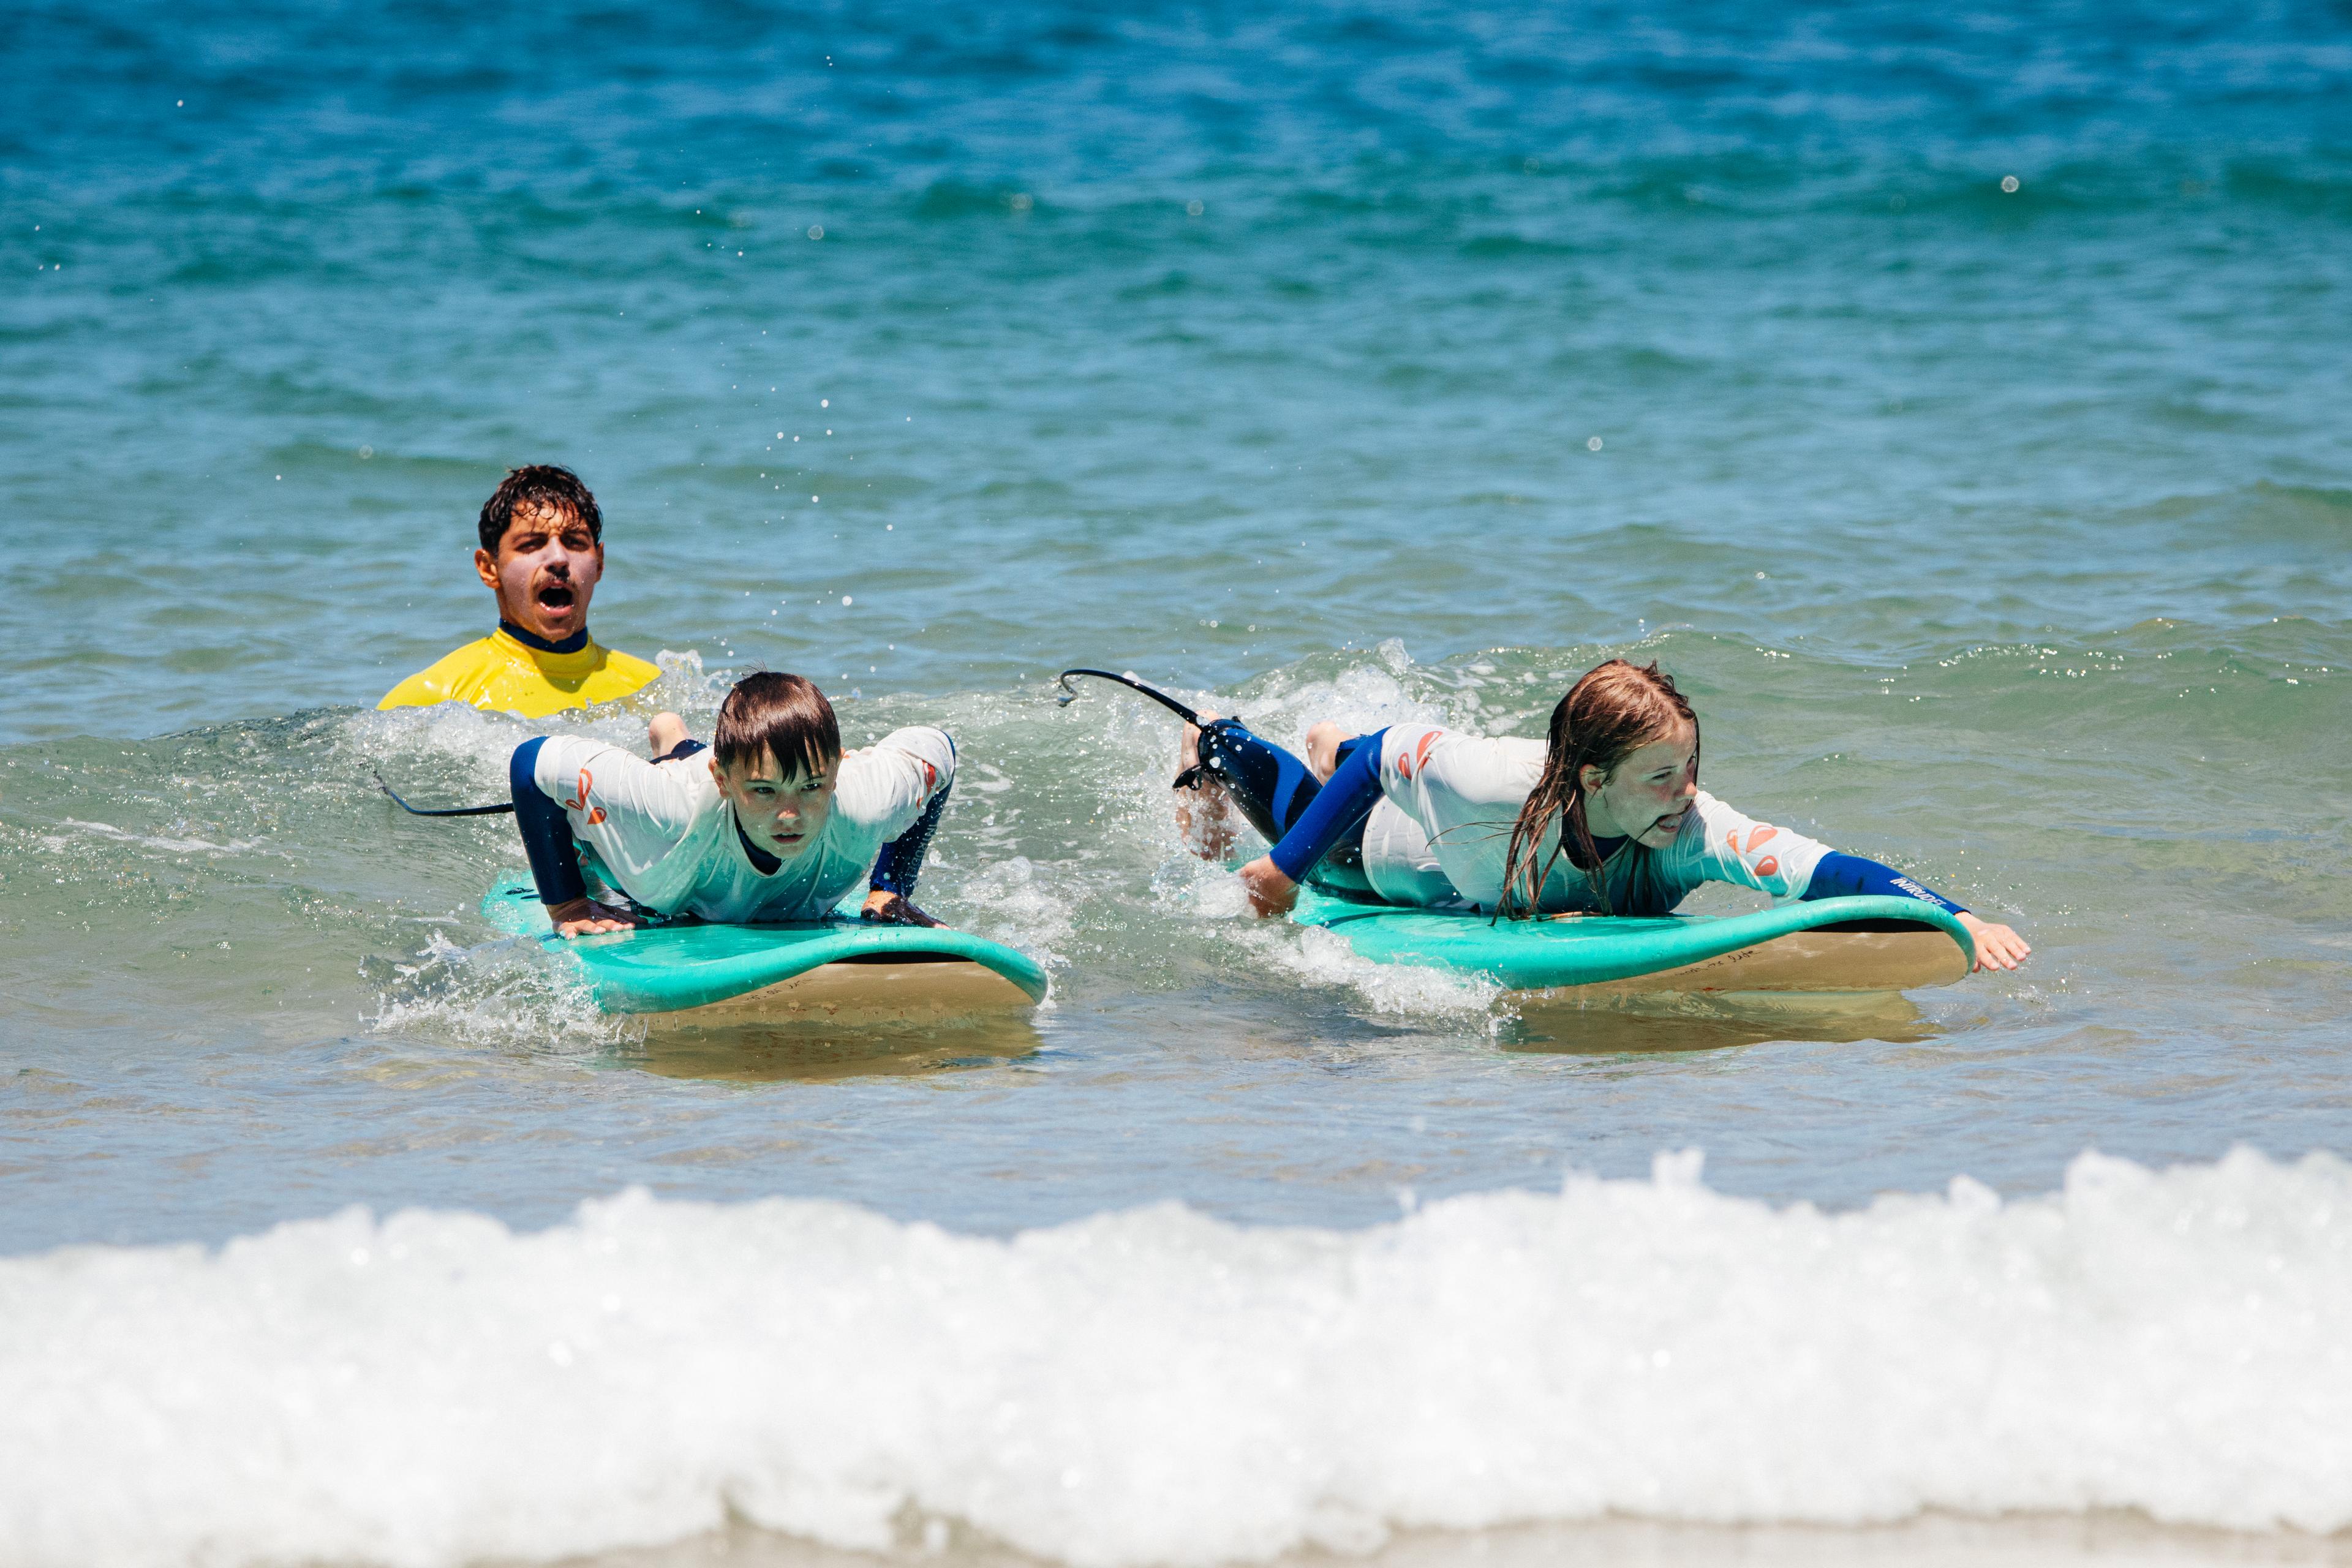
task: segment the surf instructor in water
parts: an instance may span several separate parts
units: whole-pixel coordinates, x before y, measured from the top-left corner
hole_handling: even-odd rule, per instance
[[[601,513],[593,492],[568,468],[535,464],[511,470],[481,509],[474,563],[480,580],[496,596],[499,626],[488,636],[459,648],[394,687],[378,705],[383,710],[454,700],[532,718],[632,695],[659,677],[657,666],[595,643],[588,631],[588,610],[605,563]]]
[[[1308,731],[1307,763],[1205,711],[1185,732],[1179,813],[1213,857],[1232,837],[1218,818],[1228,803],[1240,804],[1274,847],[1239,872],[1258,914],[1286,913],[1310,876],[1325,877],[1392,905],[1473,907],[1509,921],[1564,912],[1651,916],[1667,914],[1703,882],[1724,881],[1792,901],[1855,895],[1910,898],[1949,911],[1974,938],[1977,969],[2014,969],[2032,949],[2010,926],[1988,921],[1894,868],[1744,816],[1698,787],[1699,729],[1690,704],[1659,668],[1613,658],[1585,673],[1555,707],[1546,740],[1476,737],[1433,725],[1403,724],[1356,737],[1328,722]]]

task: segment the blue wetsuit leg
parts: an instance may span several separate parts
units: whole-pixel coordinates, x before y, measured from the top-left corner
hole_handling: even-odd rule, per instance
[[[1294,882],[1303,881],[1318,862],[1361,826],[1381,794],[1378,770],[1385,729],[1342,742],[1333,774],[1295,819],[1285,825],[1284,834],[1269,853],[1276,865]]]
[[[1966,911],[1963,908],[1922,884],[1871,859],[1832,851],[1818,863],[1801,901],[1847,896],[1880,896],[1911,898],[1955,914]]]
[[[530,739],[516,749],[509,763],[509,782],[518,824],[541,901],[551,908],[587,896],[578,854],[563,808],[537,786],[534,776],[535,765],[544,737]]]
[[[1287,751],[1252,733],[1236,720],[1222,719],[1204,726],[1199,738],[1200,773],[1214,778],[1251,826],[1270,843],[1277,841],[1322,786],[1304,762]]]

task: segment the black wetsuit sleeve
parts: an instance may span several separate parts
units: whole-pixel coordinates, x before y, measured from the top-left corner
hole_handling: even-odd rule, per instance
[[[953,784],[952,770],[948,783],[936,790],[915,823],[883,847],[869,879],[869,890],[896,893],[902,898],[910,898],[929,844],[941,819]],[[942,731],[952,763],[958,753],[953,738]]]
[[[1832,851],[1817,863],[1808,886],[1800,901],[1847,896],[1877,896],[1911,898],[1956,914],[1965,912],[1964,908],[1920,883],[1873,860]]]
[[[902,834],[884,846],[876,862],[869,883],[870,889],[911,897],[928,847],[940,821],[952,787],[952,783],[939,789],[917,821]]]
[[[537,758],[545,738],[536,737],[517,747],[509,762],[509,784],[518,824],[541,902],[552,908],[587,896],[578,855],[564,808],[538,787],[534,776]]]
[[[1276,867],[1293,882],[1302,882],[1318,862],[1366,817],[1381,795],[1379,768],[1385,729],[1342,743],[1335,772],[1269,852]]]

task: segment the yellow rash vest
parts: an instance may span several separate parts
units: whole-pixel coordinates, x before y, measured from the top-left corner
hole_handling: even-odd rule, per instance
[[[549,644],[502,622],[491,635],[457,649],[394,687],[378,705],[383,710],[454,700],[530,718],[625,697],[651,683],[660,675],[657,666],[595,643],[584,630],[563,644]]]

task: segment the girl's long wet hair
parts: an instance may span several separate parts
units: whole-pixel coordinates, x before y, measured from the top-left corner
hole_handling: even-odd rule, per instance
[[[1690,704],[1654,662],[1643,668],[1613,658],[1592,668],[1576,681],[1556,707],[1550,720],[1544,772],[1516,821],[1508,846],[1498,918],[1526,919],[1538,913],[1542,889],[1555,861],[1564,852],[1592,883],[1604,912],[1612,912],[1608,879],[1601,874],[1601,859],[1588,823],[1582,769],[1596,766],[1607,777],[1633,752],[1674,734],[1682,721],[1692,724],[1695,758],[1698,726]],[[1559,842],[1547,856],[1541,848],[1556,817],[1562,823]],[[1651,852],[1636,841],[1629,850],[1639,858]]]

